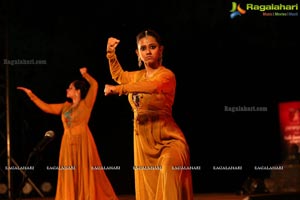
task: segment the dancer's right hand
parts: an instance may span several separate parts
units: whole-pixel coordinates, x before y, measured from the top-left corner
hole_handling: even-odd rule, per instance
[[[30,96],[32,93],[33,92],[29,89],[25,87],[18,86],[17,89],[24,91],[26,94]]]
[[[115,50],[120,41],[119,39],[113,37],[109,37],[108,39],[107,46],[107,53],[113,53]]]

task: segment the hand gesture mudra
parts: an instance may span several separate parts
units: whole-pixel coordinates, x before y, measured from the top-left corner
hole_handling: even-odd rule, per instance
[[[109,37],[108,39],[107,46],[107,52],[110,53],[114,52],[116,48],[120,41],[119,39],[113,37]]]
[[[115,94],[115,90],[114,92],[115,88],[115,86],[109,84],[105,84],[104,93],[105,96],[112,95],[110,94]]]
[[[82,67],[81,69],[80,67],[80,72],[83,76],[86,72],[87,74],[87,68],[86,67]]]
[[[18,86],[17,89],[24,91],[29,97],[32,93],[33,92],[29,89],[24,87]]]

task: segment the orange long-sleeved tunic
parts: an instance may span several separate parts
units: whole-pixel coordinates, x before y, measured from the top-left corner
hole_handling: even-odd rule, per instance
[[[136,200],[193,200],[192,178],[190,170],[186,170],[190,165],[190,157],[189,148],[183,133],[174,120],[172,116],[172,106],[174,101],[176,85],[176,81],[175,76],[172,71],[162,66],[160,66],[151,78],[147,78],[145,69],[129,72],[123,70],[115,54],[107,54],[110,70],[112,77],[118,84],[117,89],[120,95],[128,95],[128,99],[134,114],[133,126],[134,124],[134,167]]]
[[[109,180],[106,175],[104,170],[101,169],[102,165],[93,136],[89,128],[88,123],[93,106],[96,99],[98,88],[98,84],[96,80],[87,73],[83,76],[90,84],[89,90],[85,99],[81,100],[78,106],[74,108],[71,108],[71,103],[67,102],[58,104],[47,104],[34,95],[30,97],[36,105],[45,112],[52,114],[61,115],[64,131],[61,143],[59,158],[59,164],[57,167],[58,173],[57,186],[55,200],[116,200],[118,199]]]

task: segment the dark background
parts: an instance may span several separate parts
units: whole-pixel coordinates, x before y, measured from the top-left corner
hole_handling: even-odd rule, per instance
[[[1,133],[6,137],[5,108],[5,87],[9,87],[11,156],[23,167],[32,149],[43,137],[46,131],[53,130],[57,136],[36,159],[35,170],[29,174],[37,185],[46,180],[56,184],[56,171],[45,170],[45,166],[57,166],[62,130],[60,117],[43,113],[21,92],[14,89],[19,85],[29,87],[42,99],[50,103],[66,101],[65,91],[71,81],[80,78],[79,67],[86,66],[99,83],[99,93],[90,121],[90,126],[96,142],[103,165],[122,167],[119,171],[106,171],[109,178],[118,194],[134,194],[133,165],[133,157],[132,112],[125,96],[118,96],[103,97],[104,83],[114,83],[110,75],[106,58],[106,44],[108,37],[113,36],[121,40],[117,50],[118,59],[126,70],[138,69],[135,51],[136,46],[135,35],[145,28],[152,28],[158,31],[164,39],[165,47],[163,64],[175,72],[177,79],[177,92],[174,107],[174,117],[185,134],[190,147],[192,166],[201,166],[201,170],[192,171],[194,192],[237,192],[247,177],[265,178],[269,176],[269,171],[254,171],[253,166],[280,164],[286,155],[280,132],[278,114],[278,102],[300,100],[298,68],[299,64],[299,17],[262,17],[258,12],[251,12],[233,19],[229,17],[232,2],[212,0],[200,1],[196,0],[176,1],[100,1],[95,3],[86,1],[65,3],[49,1],[1,1],[1,53],[3,57],[1,64],[1,119]],[[224,106],[253,106],[266,107],[268,112],[224,112]],[[4,59],[15,60],[44,60],[47,64],[23,65],[5,65],[9,73],[8,77],[4,76]],[[215,166],[236,165],[243,166],[243,171],[215,171],[211,168]],[[17,188],[22,178],[18,171],[13,171],[13,181]],[[1,159],[1,169],[6,164],[5,155],[2,150]],[[6,138],[2,137],[0,145],[6,151]],[[7,78],[10,85],[5,86]],[[2,172],[1,179],[6,179]]]

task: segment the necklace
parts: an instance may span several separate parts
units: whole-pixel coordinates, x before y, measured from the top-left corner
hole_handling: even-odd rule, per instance
[[[71,108],[67,110],[64,114],[66,120],[66,124],[70,127],[71,125],[72,117],[73,107],[71,107]]]

